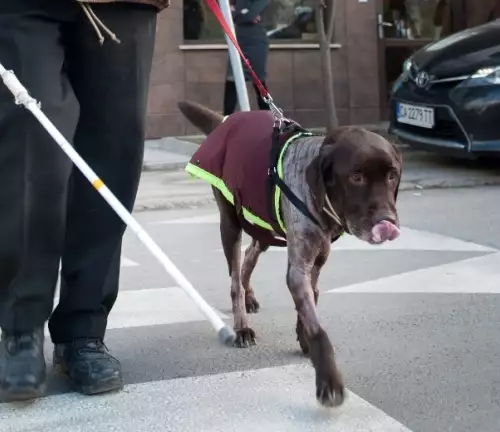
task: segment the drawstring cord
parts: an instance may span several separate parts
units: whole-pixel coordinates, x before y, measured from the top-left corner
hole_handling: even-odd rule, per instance
[[[337,212],[335,211],[327,194],[325,194],[325,198],[326,202],[328,208],[324,207],[323,209],[327,215],[343,228],[344,228],[343,224]]]
[[[100,44],[102,45],[105,39],[99,28],[99,26],[106,32],[113,41],[117,43],[122,43],[116,36],[97,16],[89,5],[80,1],[78,1],[83,10],[87,17],[90,23],[93,27],[99,39]]]

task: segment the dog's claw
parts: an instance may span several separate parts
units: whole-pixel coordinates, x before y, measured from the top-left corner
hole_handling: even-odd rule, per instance
[[[245,300],[246,312],[249,313],[256,313],[260,310],[260,305],[254,296],[253,295],[251,296],[246,296]]]
[[[324,406],[329,408],[333,407],[337,407],[343,404],[345,397],[345,389],[337,373],[333,372],[330,376],[320,377],[317,378],[316,387],[316,397],[319,403]]]
[[[337,407],[343,404],[345,398],[344,391],[340,392],[334,391],[325,387],[317,390],[316,397],[320,404],[326,407],[332,408],[333,407]]]
[[[255,332],[250,328],[242,328],[244,329],[236,330],[236,334],[237,336],[235,341],[233,345],[236,347],[241,348],[247,348],[251,346],[256,344]]]

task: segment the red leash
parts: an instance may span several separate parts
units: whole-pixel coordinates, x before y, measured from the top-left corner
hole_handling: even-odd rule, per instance
[[[216,0],[205,0],[214,15],[218,20],[227,36],[230,38],[233,44],[238,51],[244,63],[248,68],[257,87],[262,97],[266,99],[270,97],[269,93],[263,85],[253,70],[248,60],[245,56],[225,19],[219,6]]]
[[[205,0],[208,6],[221,25],[225,33],[231,41],[237,50],[242,60],[249,71],[255,84],[264,100],[269,105],[276,120],[281,122],[284,119],[282,110],[275,105],[270,94],[259,79],[251,66],[249,61],[245,56],[225,19],[219,6],[216,0]]]
[[[292,204],[308,218],[319,226],[319,223],[313,215],[309,211],[306,204],[291,191],[291,190],[283,181],[278,174],[277,169],[277,160],[281,150],[280,136],[283,131],[284,124],[293,125],[297,128],[301,129],[301,132],[311,136],[313,134],[304,130],[295,122],[284,117],[282,110],[275,105],[269,93],[257,76],[251,66],[250,63],[243,53],[238,43],[224,17],[216,0],[205,0],[210,9],[221,25],[224,31],[239,53],[242,60],[250,72],[253,80],[262,97],[270,107],[271,113],[274,118],[274,125],[272,135],[272,141],[268,174],[267,198],[269,215],[274,215],[273,203],[274,203],[273,185],[280,189]],[[275,219],[272,224],[273,228],[279,233],[281,229],[277,221]],[[271,216],[272,220],[276,218]]]

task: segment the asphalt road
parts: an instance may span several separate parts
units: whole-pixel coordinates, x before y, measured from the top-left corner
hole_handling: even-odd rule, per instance
[[[271,250],[262,256],[252,282],[262,309],[250,318],[259,343],[248,350],[222,347],[212,329],[182,292],[132,233],[126,233],[120,297],[111,315],[107,337],[108,347],[122,360],[127,386],[123,393],[87,399],[70,393],[63,378],[51,375],[49,397],[29,405],[0,404],[0,428],[1,432],[44,431],[159,431],[226,432],[258,430],[263,432],[324,431],[498,432],[500,428],[500,196],[500,187],[400,192],[399,208],[403,229],[401,238],[387,247],[371,247],[347,237],[337,243],[320,279],[319,315],[338,351],[338,362],[350,392],[346,406],[330,412],[318,406],[314,398],[314,375],[307,359],[300,355],[295,337],[295,312],[285,284],[286,252]],[[211,204],[200,209],[142,212],[135,216],[204,297],[226,320],[232,322],[226,262],[221,251],[217,213]],[[47,341],[47,357],[50,361],[51,345]]]

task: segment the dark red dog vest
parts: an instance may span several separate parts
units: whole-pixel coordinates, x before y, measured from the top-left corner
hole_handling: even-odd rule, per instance
[[[270,216],[267,196],[268,176],[274,119],[269,111],[260,111],[237,112],[231,115],[209,135],[194,154],[185,169],[190,174],[207,182],[219,190],[236,209],[245,232],[263,244],[278,246],[286,246],[286,228],[281,220],[280,207],[280,189],[273,187],[274,214]],[[293,131],[280,137],[280,152],[277,165],[279,177],[282,177],[282,158],[289,144],[298,137],[309,133]]]

